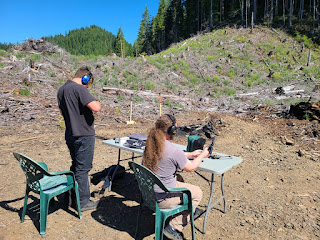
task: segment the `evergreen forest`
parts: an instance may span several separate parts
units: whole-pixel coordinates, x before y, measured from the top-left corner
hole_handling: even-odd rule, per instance
[[[137,35],[138,36],[133,46],[127,42],[121,28],[118,31],[117,36],[95,25],[79,29],[72,30],[64,35],[60,34],[58,35],[45,37],[46,40],[63,48],[72,54],[77,55],[108,55],[115,54],[120,57],[144,55],[151,55],[167,49],[170,45],[181,41],[195,35],[208,32],[228,26],[250,28],[256,26],[266,26],[272,28],[279,28],[286,31],[295,36],[310,38],[313,42],[320,43],[320,20],[319,16],[320,0],[160,0],[157,15],[151,16],[147,6],[145,10],[142,14],[142,18]],[[14,45],[10,43],[0,43],[0,49],[7,50]]]
[[[72,54],[77,55],[107,55],[115,53],[119,56],[133,56],[132,45],[128,43],[125,39],[121,28],[120,28],[116,37],[112,33],[94,25],[89,27],[78,29],[73,30],[68,33],[65,36],[61,34],[44,38],[46,40],[61,47],[65,49]]]
[[[317,42],[320,42],[319,31],[319,16],[320,0],[160,0],[158,11],[156,16],[151,16],[147,7],[143,13],[137,40],[135,44],[138,49],[139,53],[151,54],[163,51],[171,45],[185,39],[202,32],[206,32],[226,26],[237,27],[253,27],[253,25],[265,25],[269,27],[281,28],[295,35],[305,35]]]

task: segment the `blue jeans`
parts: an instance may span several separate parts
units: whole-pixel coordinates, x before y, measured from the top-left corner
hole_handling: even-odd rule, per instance
[[[89,202],[90,196],[90,189],[88,175],[89,172],[92,168],[95,140],[95,135],[91,136],[70,137],[65,141],[69,149],[72,160],[72,164],[70,168],[71,171],[74,172],[76,180],[78,183],[79,188],[80,204],[81,208]]]

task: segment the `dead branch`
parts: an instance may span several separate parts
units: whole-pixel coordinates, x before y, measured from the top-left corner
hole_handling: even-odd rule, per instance
[[[22,139],[18,141],[16,141],[16,143],[20,143],[26,141],[40,138],[43,138],[45,136],[33,136],[35,137],[25,138],[27,139]]]

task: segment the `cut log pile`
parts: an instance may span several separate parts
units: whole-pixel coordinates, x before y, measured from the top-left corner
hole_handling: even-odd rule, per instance
[[[314,102],[301,102],[295,105],[291,105],[289,112],[290,115],[295,117],[301,120],[303,119],[308,120],[318,120],[316,121],[320,122],[320,100],[319,102],[312,103]]]

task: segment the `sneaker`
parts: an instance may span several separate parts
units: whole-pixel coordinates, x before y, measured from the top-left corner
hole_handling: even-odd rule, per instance
[[[183,240],[183,237],[181,233],[169,225],[167,225],[164,229],[163,234],[168,238],[174,240]]]
[[[197,208],[196,209],[194,213],[194,219],[196,219],[200,217],[205,211],[201,209]]]
[[[82,213],[84,211],[91,210],[95,210],[97,208],[99,201],[93,201],[89,200],[87,204],[86,204],[82,207],[81,208]]]

